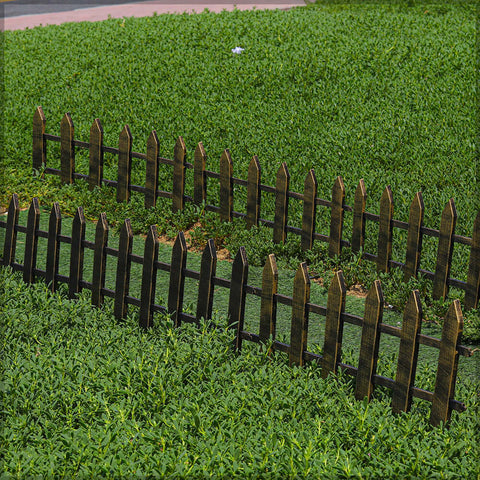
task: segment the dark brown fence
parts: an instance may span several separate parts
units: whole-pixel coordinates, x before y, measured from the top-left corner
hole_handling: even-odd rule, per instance
[[[310,303],[310,280],[306,263],[300,264],[294,280],[292,298],[278,293],[278,272],[274,255],[269,256],[263,271],[261,288],[248,284],[248,264],[245,248],[240,248],[232,265],[231,280],[216,276],[216,252],[213,240],[209,241],[202,255],[200,272],[186,269],[187,249],[183,233],[179,233],[174,244],[170,264],[158,260],[159,242],[155,226],[151,226],[146,238],[143,256],[132,254],[133,236],[129,220],[125,220],[121,229],[118,249],[108,247],[108,223],[103,213],[97,223],[94,243],[85,239],[85,221],[83,209],[79,207],[73,221],[71,237],[61,234],[61,217],[58,203],[53,204],[50,215],[48,232],[39,229],[40,211],[38,201],[35,197],[30,206],[26,227],[19,225],[19,205],[17,196],[13,194],[6,222],[0,222],[0,227],[5,229],[2,264],[22,272],[24,281],[29,284],[42,276],[54,291],[60,281],[68,284],[69,297],[73,298],[83,289],[91,290],[91,303],[99,307],[107,296],[114,299],[114,316],[119,319],[125,318],[129,305],[139,307],[139,323],[143,328],[153,327],[155,311],[171,315],[176,327],[185,322],[198,323],[201,318],[211,319],[215,286],[230,289],[227,309],[228,327],[236,330],[235,348],[240,351],[245,340],[261,343],[272,340],[271,349],[288,353],[290,364],[302,366],[307,360],[321,363],[323,378],[340,369],[356,377],[355,395],[357,399],[370,398],[376,384],[393,390],[392,407],[394,412],[409,411],[413,396],[432,403],[430,421],[434,426],[449,420],[452,410],[465,411],[464,404],[454,399],[456,377],[459,355],[471,356],[473,351],[459,344],[463,326],[463,319],[459,301],[453,302],[446,316],[441,339],[421,334],[422,308],[418,291],[413,290],[405,308],[402,329],[382,323],[384,303],[380,281],[376,281],[366,297],[364,317],[345,312],[346,289],[341,271],[337,271],[330,287],[326,307]],[[434,393],[415,386],[415,373],[420,345],[440,349]],[[376,374],[380,338],[381,334],[391,335],[400,339],[397,370],[395,380]],[[362,328],[358,367],[342,363],[341,353],[343,327],[346,322]],[[313,315],[325,318],[325,335],[322,355],[308,352],[308,325]],[[276,314],[278,303],[292,308],[290,345],[276,340]],[[261,297],[259,333],[244,331],[245,304],[251,296]],[[184,284],[187,277],[198,281],[196,315],[185,313],[183,307]],[[158,270],[170,272],[167,307],[155,304],[155,290]],[[130,271],[132,262],[142,265],[141,290],[140,299],[129,295]],[[70,245],[70,268],[68,277],[58,273],[60,244]],[[105,288],[105,277],[108,256],[117,257],[115,290]],[[92,283],[84,280],[83,262],[85,248],[94,251]],[[37,268],[37,246],[39,238],[47,238],[47,257],[45,270]],[[15,261],[17,231],[25,234],[25,249],[23,265]]]
[[[46,120],[41,107],[37,107],[33,121],[33,169],[59,175],[64,183],[73,183],[76,178],[86,179],[91,189],[103,183],[117,188],[117,202],[129,201],[132,191],[143,193],[146,208],[154,206],[158,197],[171,198],[173,212],[183,209],[186,200],[205,206],[206,210],[217,212],[223,221],[231,221],[233,217],[245,218],[247,228],[260,224],[273,228],[273,241],[277,243],[285,242],[287,233],[300,234],[302,249],[311,249],[314,241],[328,242],[329,256],[339,255],[343,246],[351,247],[353,253],[362,251],[362,258],[374,262],[379,272],[388,272],[390,268],[402,268],[405,281],[419,273],[433,281],[432,299],[446,299],[450,285],[465,291],[464,308],[468,310],[478,306],[480,295],[480,211],[475,219],[472,238],[455,234],[457,214],[453,198],[445,205],[438,230],[423,226],[424,206],[421,191],[416,194],[411,204],[408,223],[393,219],[393,195],[390,186],[386,187],[380,201],[379,214],[366,212],[366,189],[363,180],[358,182],[353,207],[345,204],[345,188],[341,176],[333,184],[331,201],[317,198],[317,181],[313,170],[309,171],[305,179],[303,195],[289,190],[290,177],[286,163],[282,163],[277,173],[275,187],[262,184],[260,163],[255,155],[249,165],[247,181],[233,177],[233,162],[227,149],[221,155],[219,173],[206,170],[206,154],[201,141],[194,152],[194,164],[186,162],[186,148],[181,136],[176,142],[173,160],[159,157],[159,141],[154,130],[148,138],[146,154],[132,152],[132,135],[127,124],[120,134],[118,148],[103,146],[103,130],[98,118],[93,122],[90,132],[90,143],[74,140],[74,126],[69,113],[65,114],[60,124],[60,136],[45,134]],[[469,267],[466,281],[449,277],[455,243],[470,247]],[[435,272],[420,268],[423,236],[438,238]],[[392,245],[394,228],[407,231],[407,244],[404,263],[392,260]],[[103,152],[118,154],[118,180],[103,179]],[[363,252],[367,220],[379,224],[376,253]],[[319,205],[330,209],[330,228],[328,236],[315,232],[316,209]],[[290,199],[303,202],[302,229],[288,225],[288,208]],[[274,221],[260,218],[261,192],[275,195],[275,210]],[[146,173],[145,186],[131,184],[132,158],[146,160]],[[172,192],[158,190],[159,164],[171,165],[172,169]],[[48,167],[46,149],[47,141],[60,142],[60,170]],[[89,175],[75,172],[75,148],[89,149]],[[233,206],[234,185],[247,188],[246,213],[234,211]],[[209,204],[207,200],[207,178],[215,179],[220,183],[219,206]],[[351,241],[343,239],[344,231],[343,226],[345,212],[353,216]],[[188,169],[193,169],[194,197],[185,194],[185,176]]]

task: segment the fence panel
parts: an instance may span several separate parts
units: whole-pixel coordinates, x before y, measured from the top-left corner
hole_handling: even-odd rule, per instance
[[[57,281],[56,277],[58,273],[59,265],[60,243],[59,237],[61,233],[61,223],[62,221],[59,203],[55,202],[52,207],[49,219],[49,224],[47,246],[46,273],[45,280],[53,293],[57,290]]]
[[[37,254],[38,236],[40,213],[38,200],[35,196],[31,203],[28,214],[26,239],[25,242],[24,268],[23,273],[23,279],[25,283],[34,283],[34,271],[36,267]]]

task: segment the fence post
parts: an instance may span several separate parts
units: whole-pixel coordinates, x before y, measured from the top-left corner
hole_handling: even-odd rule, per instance
[[[97,223],[95,235],[94,260],[93,264],[92,287],[91,303],[95,306],[100,307],[103,303],[104,297],[102,290],[105,285],[106,263],[107,258],[106,249],[108,242],[108,231],[109,229],[105,213],[102,213]]]
[[[47,143],[44,137],[46,124],[46,119],[42,107],[38,106],[34,113],[33,122],[33,138],[32,161],[33,172],[40,171],[46,164],[46,149]]]
[[[158,135],[154,129],[149,136],[147,142],[146,177],[145,188],[144,205],[147,209],[155,206],[156,204],[158,185],[158,167],[159,145]]]
[[[469,267],[467,277],[467,288],[466,288],[464,304],[466,310],[478,307],[480,295],[480,211],[479,211],[474,222],[474,225],[472,237],[472,243],[470,253]]]
[[[454,200],[450,199],[445,206],[441,216],[440,233],[437,255],[437,259],[434,279],[432,296],[435,301],[441,298],[445,299],[448,293],[448,279],[450,271],[454,243],[453,240],[457,216]]]
[[[262,275],[262,288],[261,299],[260,316],[259,337],[264,342],[268,341],[270,337],[275,338],[277,301],[275,297],[278,290],[278,270],[274,254],[270,254],[267,258]]]
[[[414,385],[418,356],[418,336],[421,330],[422,316],[422,309],[419,291],[413,290],[406,304],[403,317],[403,321],[400,340],[399,352],[395,382],[393,389],[392,404],[392,409],[394,413],[406,412],[410,410],[412,399],[412,389]]]
[[[431,410],[430,422],[433,426],[437,426],[442,422],[447,422],[450,418],[451,413],[450,400],[454,398],[455,387],[458,361],[458,355],[457,346],[460,340],[463,328],[463,318],[459,300],[454,300],[448,311],[444,320],[437,371],[434,393]]]
[[[153,326],[153,311],[152,307],[154,303],[155,298],[156,280],[157,272],[155,264],[158,258],[159,243],[156,226],[151,225],[145,243],[142,276],[141,293],[139,319],[139,325],[146,329]]]
[[[60,154],[61,164],[61,181],[65,184],[70,184],[74,183],[75,161],[74,132],[74,125],[70,113],[66,113],[62,119],[60,124],[61,148]]]
[[[421,229],[423,224],[424,212],[424,204],[421,192],[417,192],[410,206],[406,256],[404,271],[404,281],[407,282],[412,277],[416,277],[420,262],[420,258],[422,245],[422,234]]]
[[[365,217],[366,201],[367,195],[364,180],[360,178],[355,194],[353,216],[353,227],[351,247],[354,253],[358,253],[364,247],[365,233]]]
[[[35,274],[34,271],[36,267],[38,236],[40,213],[38,198],[34,197],[31,203],[28,214],[26,238],[25,243],[24,265],[23,270],[23,279],[25,283],[34,283]]]
[[[118,171],[117,189],[116,202],[120,203],[125,201],[129,202],[130,198],[131,188],[132,150],[132,136],[128,125],[125,125],[119,137]]]
[[[346,289],[342,270],[338,270],[333,278],[328,291],[325,333],[321,374],[324,379],[331,373],[337,374],[337,364],[341,358],[341,353],[343,333],[343,324],[342,315],[345,309]]]
[[[316,204],[315,202],[317,194],[318,184],[313,168],[308,173],[305,179],[304,184],[303,214],[302,219],[301,249],[305,251],[310,250],[313,246],[313,237],[315,232],[316,216]]]
[[[176,142],[174,149],[173,183],[172,190],[172,212],[174,213],[184,208],[185,173],[186,165],[185,167],[186,157],[186,147],[183,139],[180,135]]]
[[[382,319],[384,303],[383,293],[381,287],[380,281],[376,280],[367,295],[365,302],[365,309],[361,340],[359,362],[356,378],[355,399],[362,400],[366,397],[369,401],[374,388],[373,377],[375,375],[378,357],[379,342],[380,338],[379,325]]]
[[[209,239],[205,248],[202,254],[197,304],[196,316],[197,324],[202,317],[206,320],[211,319],[212,313],[214,290],[214,278],[216,273],[217,257],[216,251],[213,239]]]
[[[175,326],[180,326],[181,322],[181,317],[183,306],[185,276],[185,272],[187,257],[187,247],[184,235],[181,230],[177,235],[172,251],[168,300],[168,311]]]
[[[344,207],[345,189],[342,177],[338,176],[334,184],[332,191],[331,213],[331,217],[329,241],[329,256],[332,257],[340,255],[344,215]]]
[[[205,171],[206,169],[206,155],[203,144],[202,142],[199,142],[195,150],[194,155],[194,202],[197,206],[207,202],[207,179]]]
[[[241,348],[242,341],[241,334],[242,330],[243,332],[246,295],[246,287],[248,279],[248,262],[245,249],[242,245],[239,249],[232,266],[232,272],[230,289],[228,313],[228,328],[233,328],[237,330],[237,334],[234,347],[238,352]]]
[[[298,268],[294,280],[292,307],[291,336],[289,354],[289,360],[290,366],[296,365],[301,366],[304,364],[303,353],[307,348],[308,334],[308,304],[310,297],[310,280],[306,263],[302,262]]]
[[[90,131],[89,164],[89,174],[88,178],[89,190],[92,191],[96,186],[100,187],[102,183],[103,175],[104,158],[103,145],[103,140],[104,132],[100,121],[97,117],[92,124]]]
[[[49,224],[47,246],[46,273],[45,280],[50,287],[51,291],[55,292],[57,288],[57,281],[56,277],[58,273],[59,263],[60,244],[59,237],[61,233],[61,221],[62,221],[59,203],[55,202],[52,207],[49,220]]]
[[[246,224],[246,228],[249,229],[253,226],[258,226],[260,215],[261,193],[260,187],[261,177],[261,167],[257,156],[254,156],[249,165],[247,183],[247,203]]]
[[[380,213],[379,228],[377,252],[377,256],[376,263],[378,272],[389,272],[389,262],[391,258],[392,250],[392,244],[393,226],[392,222],[393,218],[393,195],[390,186],[387,186],[382,195],[380,202]]]
[[[220,161],[220,220],[227,222],[231,222],[233,209],[233,163],[228,149],[225,149],[221,156]]]
[[[17,236],[16,227],[18,224],[20,210],[18,198],[17,194],[14,193],[9,204],[5,238],[3,256],[3,266],[10,266],[15,262],[16,242]]]
[[[275,210],[273,233],[273,243],[284,243],[286,239],[286,229],[288,218],[288,195],[290,180],[290,175],[286,164],[284,161],[277,171],[276,180],[276,187]]]
[[[69,298],[75,298],[76,294],[82,291],[81,283],[83,274],[84,252],[84,244],[86,223],[82,206],[78,208],[72,224],[71,250],[70,263],[69,288]]]
[[[131,262],[131,257],[133,241],[133,234],[131,226],[130,219],[126,219],[120,230],[119,243],[119,249],[117,265],[115,289],[114,310],[114,314],[115,318],[120,319],[126,318],[128,308],[128,304],[126,298],[129,292],[129,286]]]

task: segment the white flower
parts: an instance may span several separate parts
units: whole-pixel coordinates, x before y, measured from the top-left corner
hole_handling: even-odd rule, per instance
[[[230,51],[233,51],[231,52],[237,54],[241,54],[244,50],[244,48],[240,47],[236,47]]]

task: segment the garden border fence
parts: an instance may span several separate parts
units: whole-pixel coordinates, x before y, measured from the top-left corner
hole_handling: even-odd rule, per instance
[[[244,247],[240,247],[232,266],[231,280],[216,276],[217,257],[213,240],[209,240],[202,254],[200,272],[186,269],[187,248],[183,232],[178,233],[172,250],[171,263],[158,261],[159,240],[155,226],[151,226],[146,237],[143,257],[132,253],[133,235],[129,219],[125,220],[121,228],[118,250],[108,246],[108,224],[105,214],[101,215],[96,226],[94,243],[85,239],[86,223],[82,207],[78,208],[72,224],[71,237],[61,234],[62,219],[58,202],[53,204],[50,214],[48,231],[40,230],[40,209],[38,199],[34,197],[29,208],[26,226],[19,225],[19,198],[14,194],[9,205],[7,221],[0,221],[0,228],[5,229],[2,265],[23,272],[23,280],[30,285],[38,277],[44,278],[52,291],[56,291],[59,281],[68,284],[68,296],[73,299],[83,289],[91,290],[91,305],[102,306],[105,297],[114,298],[114,314],[117,319],[125,319],[129,304],[139,308],[139,325],[145,328],[152,327],[155,311],[170,315],[177,327],[184,322],[198,323],[201,318],[211,319],[215,286],[229,289],[229,299],[227,311],[228,327],[236,330],[235,347],[240,352],[243,340],[269,344],[271,349],[287,353],[291,365],[302,365],[308,361],[320,362],[322,378],[342,370],[356,378],[355,387],[355,399],[371,398],[375,385],[381,385],[392,390],[392,408],[394,412],[409,411],[413,397],[431,402],[430,424],[436,425],[449,420],[452,410],[465,411],[465,405],[454,398],[458,361],[460,356],[471,356],[473,351],[459,343],[463,327],[463,318],[459,301],[454,299],[445,318],[441,339],[421,334],[422,308],[419,291],[413,290],[404,311],[402,329],[382,323],[384,303],[380,281],[375,281],[366,298],[364,316],[353,315],[345,311],[346,288],[341,270],[337,271],[329,288],[326,306],[310,303],[310,279],[306,263],[300,263],[294,280],[292,297],[278,294],[278,272],[274,255],[269,255],[263,271],[261,288],[248,284],[248,261]],[[415,387],[415,376],[420,344],[440,350],[434,392]],[[387,378],[376,373],[381,333],[400,338],[396,379]],[[342,363],[341,353],[344,322],[362,327],[358,367]],[[308,351],[308,334],[309,318],[314,314],[325,318],[325,335],[322,355]],[[290,345],[275,339],[277,304],[292,307]],[[245,307],[248,295],[261,297],[259,333],[244,331]],[[184,285],[187,277],[198,281],[196,316],[183,312]],[[170,274],[167,306],[155,304],[157,271],[166,271]],[[131,262],[142,265],[141,294],[139,299],[129,295]],[[117,258],[115,290],[105,288],[105,275],[109,256]],[[58,274],[61,245],[70,245],[69,276]],[[47,238],[46,270],[37,268],[38,238]],[[91,283],[85,280],[83,262],[85,249],[93,250],[93,270]],[[14,261],[18,232],[25,234],[25,250],[23,264]]]

